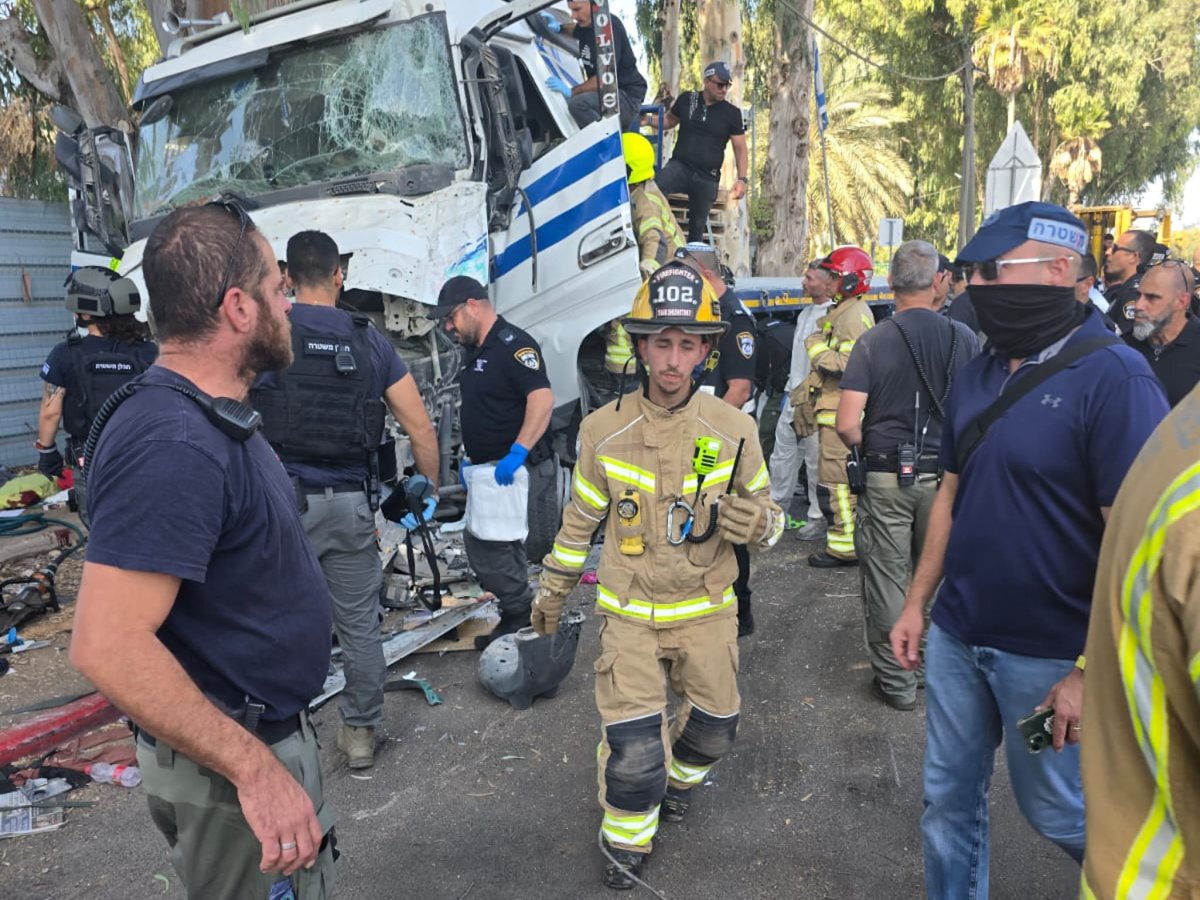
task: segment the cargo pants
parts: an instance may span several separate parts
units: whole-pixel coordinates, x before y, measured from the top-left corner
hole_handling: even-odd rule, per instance
[[[855,540],[860,566],[866,647],[871,666],[883,692],[905,702],[915,700],[918,673],[904,670],[896,660],[890,645],[890,633],[903,609],[906,591],[923,548],[930,513],[937,490],[936,475],[920,475],[917,484],[900,487],[896,475],[888,472],[867,472],[867,491],[858,497]]]
[[[598,751],[599,802],[604,810],[602,831],[609,846],[649,854],[659,821],[659,810],[667,785],[687,791],[702,783],[709,769],[733,747],[741,704],[736,681],[738,658],[736,618],[730,615],[704,618],[676,627],[657,629],[624,621],[617,616],[602,615],[600,629],[601,654],[595,664],[595,697],[602,721],[602,738]],[[667,727],[667,680],[680,700],[673,726]]]
[[[822,510],[829,524],[826,536],[826,551],[828,555],[840,559],[852,560],[856,558],[855,543],[855,513],[857,498],[850,492],[846,474],[846,460],[849,452],[833,426],[819,425],[818,434],[820,457],[818,465],[818,499]]]
[[[137,758],[153,822],[169,843],[171,863],[182,881],[189,900],[266,900],[272,885],[281,880],[280,873],[264,874],[259,869],[263,849],[242,814],[236,787],[224,777],[161,744],[152,747],[140,736],[137,742]],[[335,818],[333,808],[325,803],[317,739],[311,723],[304,714],[301,730],[270,746],[271,751],[301,785],[312,800],[325,839],[314,867],[294,873],[290,878],[296,900],[324,900],[334,894],[334,847],[331,832]]]

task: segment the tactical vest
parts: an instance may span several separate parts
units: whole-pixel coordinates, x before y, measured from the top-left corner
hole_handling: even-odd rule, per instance
[[[353,314],[354,327],[350,336],[333,336],[293,321],[291,327],[294,362],[287,371],[278,375],[275,387],[257,387],[251,393],[251,403],[262,414],[264,435],[283,461],[337,464],[363,464],[376,452],[382,439],[385,411],[383,400],[372,390],[374,369],[368,337],[369,317]]]
[[[112,393],[146,369],[148,365],[136,357],[130,349],[107,349],[94,351],[84,347],[83,338],[73,332],[68,338],[68,347],[72,360],[73,380],[63,400],[63,425],[68,434],[79,443],[86,440],[91,425],[104,402]],[[112,342],[118,347],[123,342]]]

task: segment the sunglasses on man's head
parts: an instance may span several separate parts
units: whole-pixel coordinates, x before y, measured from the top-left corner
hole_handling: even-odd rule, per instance
[[[217,309],[222,305],[234,264],[237,258],[244,235],[250,222],[249,215],[237,201],[232,199],[211,201],[207,206],[219,207],[232,214],[237,216],[239,220],[239,233],[225,271],[217,297]]]

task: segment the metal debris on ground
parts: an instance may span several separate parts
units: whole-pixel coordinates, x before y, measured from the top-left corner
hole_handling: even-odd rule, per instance
[[[65,823],[63,802],[53,802],[52,798],[72,789],[65,779],[57,778],[51,780],[35,779],[28,782],[16,791],[0,795],[0,838],[39,833],[55,830]]]
[[[433,706],[442,704],[443,700],[439,693],[434,690],[428,681],[417,676],[415,671],[411,671],[399,679],[385,682],[384,691],[389,692],[403,690],[418,690],[424,693],[428,705]]]

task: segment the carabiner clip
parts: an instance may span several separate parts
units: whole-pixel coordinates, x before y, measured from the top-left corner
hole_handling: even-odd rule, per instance
[[[676,498],[668,508],[666,516],[667,537],[668,543],[674,546],[678,546],[684,543],[691,531],[694,518],[694,511],[690,505],[680,498]],[[675,535],[675,527],[674,523],[676,508],[686,511],[687,517],[677,537]]]

